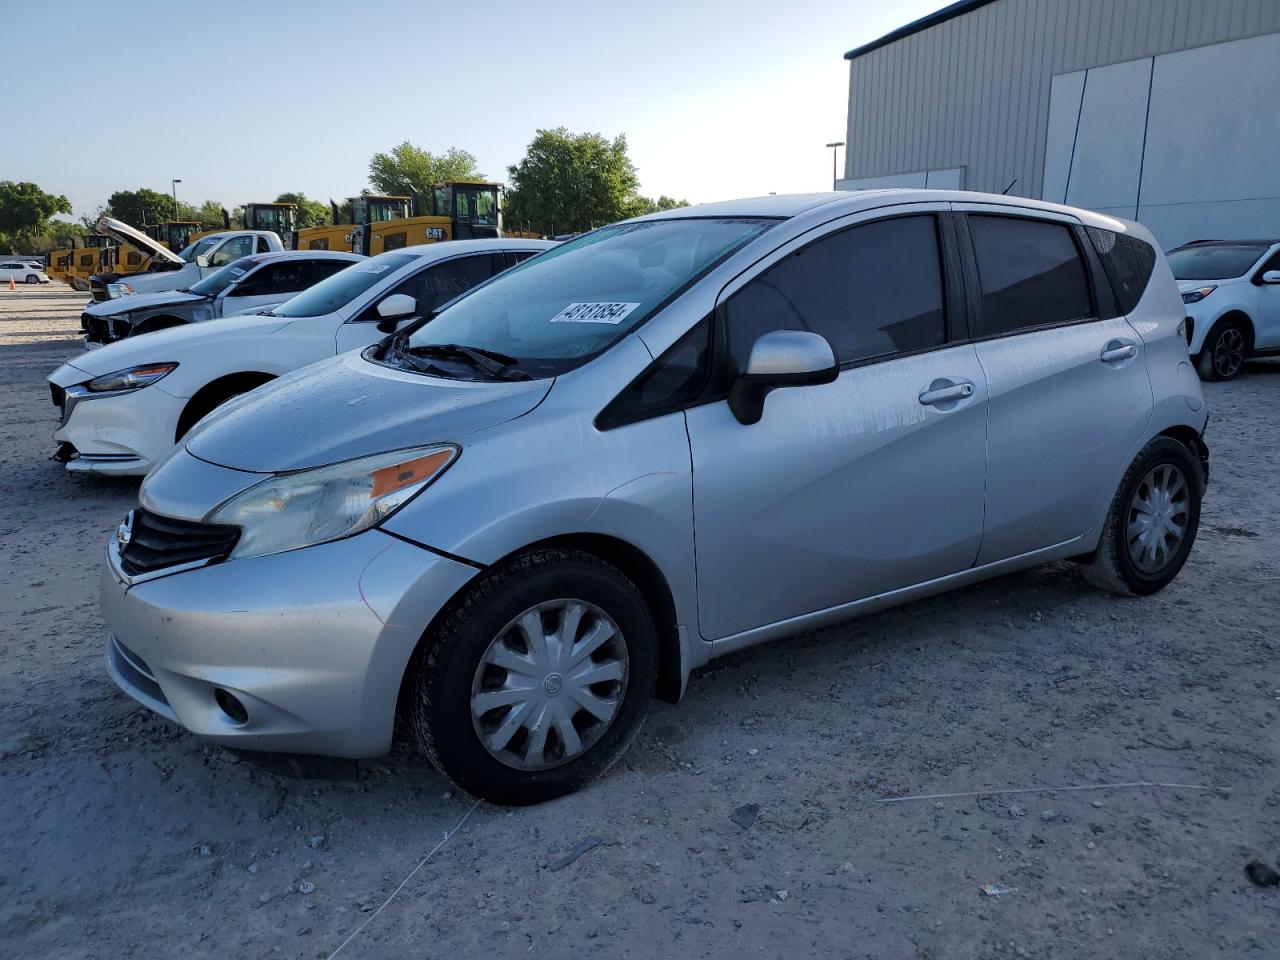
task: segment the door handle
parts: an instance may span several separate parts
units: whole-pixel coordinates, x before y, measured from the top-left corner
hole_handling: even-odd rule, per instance
[[[1138,349],[1136,345],[1131,343],[1125,344],[1108,344],[1101,353],[1101,360],[1105,363],[1114,363],[1131,358],[1137,355]]]
[[[970,382],[963,382],[933,386],[921,392],[918,399],[922,405],[933,405],[960,400],[970,397],[974,391],[974,385]]]

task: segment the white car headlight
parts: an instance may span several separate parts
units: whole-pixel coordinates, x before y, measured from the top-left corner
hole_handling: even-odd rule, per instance
[[[136,289],[130,284],[126,282],[114,282],[107,284],[107,292],[109,298],[118,298],[137,294]]]
[[[97,377],[87,382],[84,386],[89,392],[114,392],[139,389],[155,382],[164,377],[179,365],[175,362],[142,365],[116,371]]]
[[[1208,285],[1181,293],[1184,304],[1193,304],[1199,302],[1204,299],[1216,289],[1216,285]]]
[[[458,456],[459,448],[448,443],[400,450],[322,467],[273,475],[226,501],[208,516],[210,522],[237,525],[243,530],[229,559],[256,557],[339,539],[367,530],[391,515],[439,476]]]

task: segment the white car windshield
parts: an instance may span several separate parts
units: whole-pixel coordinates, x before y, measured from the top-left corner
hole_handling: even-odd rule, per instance
[[[1175,278],[1179,280],[1198,280],[1227,279],[1241,276],[1248,271],[1267,249],[1267,245],[1243,243],[1233,244],[1197,244],[1174,249],[1167,254],[1167,260]]]
[[[270,315],[294,318],[322,316],[331,313],[350,302],[396,271],[418,259],[416,255],[392,252],[381,254],[368,260],[354,264],[330,276],[273,309]]]
[[[553,376],[589,361],[643,323],[652,313],[734,251],[767,230],[775,221],[760,219],[719,218],[676,218],[619,223],[597,230],[545,252],[458,299],[435,318],[418,327],[396,350],[408,355],[432,353],[432,347],[460,347],[508,358],[522,373],[536,377]]]

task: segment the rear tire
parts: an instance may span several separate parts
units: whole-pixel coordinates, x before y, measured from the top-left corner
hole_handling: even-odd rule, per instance
[[[657,678],[658,639],[651,613],[636,585],[614,566],[583,551],[549,548],[524,554],[483,575],[447,612],[415,656],[407,692],[414,737],[419,749],[460,789],[497,805],[537,804],[579,789],[602,775],[622,756],[641,727],[653,697]]]
[[[1239,374],[1248,352],[1249,334],[1244,324],[1237,320],[1226,320],[1216,325],[1207,336],[1197,360],[1197,369],[1202,379],[1209,381],[1223,381],[1232,379]]]
[[[1094,555],[1081,564],[1086,579],[1098,588],[1121,595],[1150,595],[1168,586],[1184,565],[1197,533],[1204,486],[1203,468],[1194,453],[1181,443],[1163,435],[1152,440],[1133,461],[1120,484],[1107,515],[1099,545]]]

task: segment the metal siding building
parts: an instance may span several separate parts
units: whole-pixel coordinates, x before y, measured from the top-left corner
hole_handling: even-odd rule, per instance
[[[849,103],[844,190],[896,185],[954,187],[1014,194],[1070,203],[1141,220],[1168,246],[1196,237],[1280,234],[1280,126],[1272,119],[1280,86],[1280,0],[963,0],[845,55],[850,60]]]

